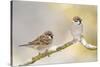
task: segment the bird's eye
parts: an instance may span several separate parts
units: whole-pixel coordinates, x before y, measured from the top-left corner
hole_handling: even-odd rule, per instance
[[[77,22],[77,21],[78,20],[74,21]]]
[[[51,34],[47,34],[50,35],[51,37]]]

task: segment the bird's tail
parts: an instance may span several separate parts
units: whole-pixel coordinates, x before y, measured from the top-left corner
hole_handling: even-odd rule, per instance
[[[22,44],[24,45],[19,45],[19,47],[26,46],[30,46],[30,44]]]

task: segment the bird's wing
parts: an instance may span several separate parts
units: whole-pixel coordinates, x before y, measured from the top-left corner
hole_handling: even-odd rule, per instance
[[[28,46],[35,45],[39,45],[43,44],[43,42],[46,37],[43,35],[40,36],[36,38],[36,39],[32,41],[27,43],[28,44],[18,45],[21,46]]]
[[[43,40],[45,37],[46,36],[42,35],[36,38],[36,39],[29,43],[32,43],[34,45],[41,45]]]
[[[33,41],[34,45],[48,45],[50,40],[48,39],[50,38],[46,35],[42,35],[40,36],[36,39]]]

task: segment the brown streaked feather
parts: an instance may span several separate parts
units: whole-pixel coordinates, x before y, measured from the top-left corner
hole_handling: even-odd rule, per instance
[[[51,40],[50,40],[48,35],[42,35],[33,41],[31,42],[35,45],[48,45],[49,44]]]
[[[38,37],[34,40],[32,42],[28,42],[28,44],[20,45],[21,46],[38,46],[39,48],[48,46],[51,42],[52,44],[53,36],[52,32],[48,31],[46,31],[46,32],[42,34],[42,35]]]

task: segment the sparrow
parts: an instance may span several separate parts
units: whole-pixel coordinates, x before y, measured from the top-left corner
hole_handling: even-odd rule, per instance
[[[81,43],[84,47],[92,49],[95,49],[97,47],[95,46],[90,44],[84,39],[83,34],[83,26],[82,19],[78,16],[77,16],[73,17],[73,19],[71,29],[71,33],[73,37],[73,40],[71,41],[76,42],[77,41]],[[70,41],[70,43],[71,43],[71,42]]]
[[[73,41],[74,40],[80,41],[81,39],[81,37],[83,32],[83,28],[82,19],[80,17],[76,16],[74,17],[73,18],[72,25],[71,28],[71,32],[73,37]]]
[[[28,46],[33,48],[37,48],[35,49],[42,51],[40,50],[44,50],[44,49],[49,47],[53,40],[53,33],[51,31],[47,31],[45,32],[41,35],[32,41],[27,43],[27,44],[22,45],[18,45],[21,47],[22,46]]]

